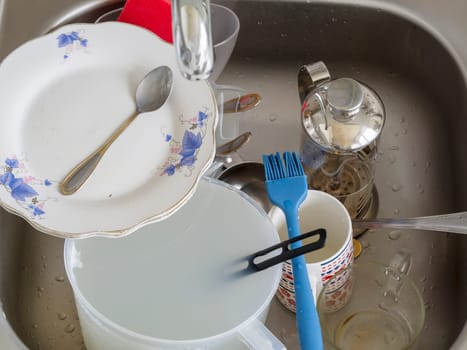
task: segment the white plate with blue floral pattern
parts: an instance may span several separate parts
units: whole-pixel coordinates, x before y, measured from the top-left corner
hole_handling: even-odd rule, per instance
[[[99,24],[79,24],[67,25],[52,33],[29,42],[12,52],[0,65],[0,170],[0,204],[7,210],[21,216],[37,229],[56,236],[77,238],[96,235],[121,236],[132,232],[145,224],[166,218],[183,205],[194,192],[201,176],[211,163],[215,154],[215,129],[217,121],[217,110],[214,94],[208,83],[188,81],[182,77],[176,64],[174,48],[147,30],[126,23],[108,22]],[[135,87],[147,72],[160,65],[167,65],[173,70],[173,90],[166,103],[157,111],[141,114],[109,149],[85,185],[75,194],[68,196],[60,195],[57,184],[77,164],[100,145],[116,127],[135,110]]]

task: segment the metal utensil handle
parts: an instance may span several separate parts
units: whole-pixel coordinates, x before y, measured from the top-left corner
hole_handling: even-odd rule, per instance
[[[326,229],[320,228],[282,242],[260,251],[252,255],[250,259],[250,263],[256,270],[260,271],[293,258],[324,247],[327,236]],[[320,235],[318,241],[306,244],[294,249],[290,249],[290,244],[316,235]],[[282,250],[280,254],[260,262],[255,262],[255,260],[272,252],[279,249]]]
[[[251,132],[247,131],[233,139],[216,148],[216,157],[226,157],[228,156],[239,149],[244,145],[249,142],[250,138],[251,138],[252,134]]]
[[[78,164],[66,175],[59,185],[59,191],[64,195],[70,195],[76,192],[86,182],[97,166],[105,152],[107,151],[110,146],[127,127],[135,120],[139,113],[136,111],[123,122],[120,125],[107,139],[101,146]]]
[[[383,219],[361,220],[356,220],[352,222],[353,228],[358,229],[366,228],[373,229],[384,228],[411,229],[415,229],[446,232],[463,234],[467,234],[467,212],[460,212],[456,213],[432,216],[396,219]]]
[[[315,88],[319,85],[325,82],[330,81],[330,74],[326,66],[322,61],[319,61],[311,64],[303,65],[299,70],[297,78],[298,87],[299,91],[300,103],[303,104],[307,95]]]
[[[223,103],[223,114],[230,113],[244,112],[252,109],[259,105],[261,101],[261,96],[256,93],[249,93],[251,94],[246,94],[239,97],[234,98],[227,101]]]

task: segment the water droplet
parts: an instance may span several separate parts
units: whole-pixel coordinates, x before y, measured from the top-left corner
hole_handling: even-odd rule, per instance
[[[41,259],[44,260],[46,259],[46,256],[45,255],[41,255]]]
[[[262,25],[263,24],[262,20],[258,20],[257,23],[258,25]]]
[[[34,324],[31,326],[35,329],[38,329],[38,324]]]
[[[424,189],[419,189],[418,192],[419,194],[423,194],[424,193]]]
[[[397,160],[397,157],[394,155],[389,155],[387,159],[390,164],[394,164]]]
[[[36,286],[38,287],[36,288],[38,292],[43,292],[46,290],[42,287],[40,286]]]
[[[402,233],[402,231],[398,230],[393,230],[395,231],[390,231],[387,235],[390,240],[397,240],[401,237]]]
[[[425,310],[430,310],[432,306],[430,302],[428,301],[426,301],[424,302]]]
[[[393,210],[394,215],[398,215],[400,212],[401,211],[397,208]]]
[[[425,276],[423,276],[420,280],[421,283],[423,283],[427,281],[427,277]]]
[[[47,263],[44,262],[42,265],[43,269],[47,269],[48,266]]]
[[[401,148],[399,146],[393,145],[395,146],[391,146],[390,149],[391,150],[398,150]]]
[[[402,134],[405,135],[409,132],[408,131],[405,127],[403,130],[402,128]]]
[[[393,136],[398,137],[399,136],[399,132],[397,132],[393,134],[395,135]]]
[[[71,333],[75,330],[75,326],[72,324],[68,324],[64,329],[65,332],[67,333]]]
[[[417,165],[417,164],[414,160],[412,163],[413,168],[414,167],[418,166]]]
[[[349,22],[349,20],[345,19],[343,21],[344,24],[348,24]]]
[[[399,121],[400,121],[401,124],[405,122],[406,120],[405,116],[401,116]]]
[[[384,311],[390,311],[390,308],[386,305],[384,303],[380,303],[376,306],[379,306],[377,307]],[[387,292],[383,292],[386,294],[387,294]],[[385,294],[384,296],[386,296]]]
[[[64,320],[68,317],[67,316],[65,313],[61,312],[60,312],[57,314],[57,318],[60,320]]]
[[[402,186],[399,184],[394,184],[391,186],[391,190],[394,192],[397,192],[401,190]]]
[[[282,33],[279,35],[283,38],[285,38],[289,35],[286,33]]]
[[[362,248],[366,249],[369,248],[370,244],[365,240],[360,240],[360,242],[362,246]]]
[[[56,276],[55,279],[55,281],[59,282],[63,282],[65,281],[65,277],[61,276]]]
[[[332,17],[331,19],[332,23],[337,23],[338,21],[339,20],[335,17]]]
[[[274,113],[270,115],[269,116],[268,118],[270,122],[273,122],[277,120],[278,116],[278,115]]]

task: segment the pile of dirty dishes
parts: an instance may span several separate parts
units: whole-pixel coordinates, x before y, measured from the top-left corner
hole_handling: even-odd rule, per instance
[[[191,82],[182,77],[177,67],[173,47],[146,30],[124,23],[111,22],[96,24],[72,24],[22,45],[5,59],[0,69],[0,94],[11,96],[0,108],[3,133],[0,138],[0,203],[5,209],[22,217],[40,231],[67,239],[65,247],[65,260],[69,279],[72,284],[87,349],[123,349],[186,348],[237,349],[245,344],[254,349],[280,349],[284,347],[263,325],[280,278],[280,265],[274,266],[260,273],[250,270],[248,257],[255,252],[279,242],[279,238],[268,216],[241,192],[220,182],[200,178],[214,160],[216,131],[218,120],[217,92],[207,81]],[[143,78],[156,67],[168,67],[163,72],[172,72],[168,92],[153,109],[141,108],[140,99],[135,107],[135,90],[145,84]],[[109,147],[103,147],[87,181],[72,193],[64,194],[59,185],[72,168],[95,151],[111,134]],[[126,119],[136,111],[140,116]],[[108,236],[121,237],[112,241]]]

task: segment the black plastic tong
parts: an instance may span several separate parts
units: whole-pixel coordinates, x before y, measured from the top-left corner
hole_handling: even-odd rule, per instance
[[[326,229],[320,228],[282,242],[257,252],[252,255],[249,259],[249,265],[258,271],[263,270],[270,267],[293,258],[297,256],[323,248],[325,244],[327,234]],[[290,244],[319,234],[319,238],[317,241],[303,245],[301,247],[294,249],[290,249]],[[263,260],[261,258],[274,251],[281,249],[280,254],[274,256]],[[255,262],[256,259],[259,262]]]

